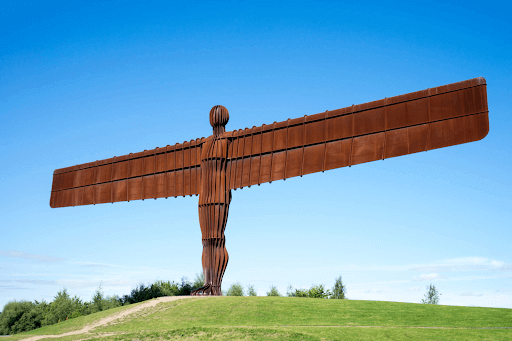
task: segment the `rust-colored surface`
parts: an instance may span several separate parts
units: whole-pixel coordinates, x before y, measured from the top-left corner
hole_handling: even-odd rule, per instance
[[[202,149],[201,160],[202,180],[199,192],[199,219],[201,230],[203,247],[202,262],[205,286],[194,291],[192,295],[202,294],[207,295],[222,295],[221,288],[221,283],[228,261],[228,255],[225,245],[225,238],[224,233],[228,216],[229,206],[231,199],[231,192],[228,185],[226,169],[228,154],[229,140],[221,137],[229,118],[228,110],[222,106],[214,106],[210,112],[210,122],[214,131],[213,135],[206,139]]]
[[[347,166],[465,143],[479,140],[487,135],[489,128],[485,78],[476,78],[470,80],[335,110],[266,125],[229,132],[223,135],[231,141],[228,157],[229,188],[234,189]]]
[[[210,122],[213,128],[213,136],[175,145],[56,170],[54,174],[50,204],[52,208],[134,200],[191,195],[199,195],[199,215],[203,244],[202,262],[206,285],[193,294],[221,295],[220,287],[228,259],[224,235],[232,189],[388,158],[480,140],[486,136],[489,130],[486,84],[484,77],[465,81],[367,103],[252,128],[225,132],[225,126],[229,118],[227,109],[217,105],[210,111]]]
[[[206,139],[198,139],[191,141],[155,149],[88,163],[61,169],[57,169],[54,173],[50,206],[54,208],[59,207],[74,206],[167,197],[173,197],[198,194],[200,183],[200,161],[202,145]]]

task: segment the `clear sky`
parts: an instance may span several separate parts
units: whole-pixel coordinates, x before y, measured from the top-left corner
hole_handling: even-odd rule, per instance
[[[354,166],[234,191],[225,235],[230,259],[223,282],[223,289],[238,281],[245,286],[252,284],[261,296],[274,284],[283,294],[288,286],[307,288],[316,283],[332,287],[336,277],[342,275],[349,299],[420,302],[430,282],[442,293],[440,304],[512,308],[512,119],[509,111],[512,92],[512,9],[509,2],[480,1],[370,2],[209,2],[53,1],[48,2],[0,3],[0,308],[10,300],[51,300],[61,288],[88,301],[100,284],[107,295],[129,293],[137,284],[165,280],[193,279],[201,270],[201,238],[197,210],[197,196],[53,209],[49,205],[53,170],[211,135],[208,113],[212,105],[223,104],[230,112],[229,130],[262,125],[483,76],[487,80],[490,132],[485,139],[473,143]]]

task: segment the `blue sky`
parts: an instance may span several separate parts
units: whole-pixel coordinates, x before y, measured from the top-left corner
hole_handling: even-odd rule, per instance
[[[487,79],[490,131],[485,139],[473,143],[325,172],[234,191],[225,238],[230,258],[223,282],[224,290],[237,281],[245,286],[252,284],[261,296],[274,284],[283,294],[288,286],[307,288],[316,283],[332,287],[336,277],[342,275],[349,299],[420,302],[430,282],[442,293],[440,304],[512,308],[512,148],[510,102],[512,91],[512,37],[511,5],[506,2],[327,2],[100,2],[0,3],[0,231],[0,307],[11,300],[52,300],[57,291],[67,287],[69,293],[89,301],[100,284],[107,295],[127,295],[136,284],[193,277],[201,271],[201,237],[197,213],[197,197],[150,200],[68,208],[50,209],[49,202],[53,170],[60,168],[172,144],[212,134],[207,115],[211,107],[220,103],[230,110],[228,131],[335,109],[482,76]]]

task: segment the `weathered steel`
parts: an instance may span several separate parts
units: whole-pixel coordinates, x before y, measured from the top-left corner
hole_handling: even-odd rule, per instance
[[[248,129],[224,132],[229,116],[227,109],[216,105],[210,112],[210,122],[213,128],[213,135],[188,142],[66,168],[58,169],[54,172],[50,207],[60,207],[194,195],[199,195],[199,216],[203,245],[202,265],[206,284],[192,294],[221,295],[221,284],[228,260],[224,234],[231,198],[230,190],[288,178],[393,157],[480,140],[487,135],[489,128],[485,78],[476,78],[469,80],[376,101]]]
[[[227,109],[221,106],[214,106],[210,112],[210,122],[213,128],[213,135],[205,140],[201,156],[201,167],[203,176],[199,193],[199,219],[201,230],[203,247],[202,262],[205,286],[196,290],[191,294],[222,295],[221,284],[228,260],[228,255],[225,245],[225,238],[224,233],[228,216],[229,206],[231,199],[231,192],[227,186],[226,166],[228,154],[229,140],[221,137],[225,130],[229,117]]]
[[[486,136],[489,128],[485,78],[477,78],[466,81],[326,112],[244,130],[229,132],[225,134],[231,142],[228,157],[228,171],[231,175],[229,188],[234,189],[347,166],[465,143],[479,140]]]

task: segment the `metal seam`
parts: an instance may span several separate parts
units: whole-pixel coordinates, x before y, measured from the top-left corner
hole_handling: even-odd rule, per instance
[[[289,132],[289,124],[290,118],[287,119],[286,136],[285,154],[284,169],[284,182],[286,179],[287,159],[287,157],[289,146],[288,138]]]
[[[324,152],[323,159],[322,174],[325,170],[326,160],[326,151],[327,147],[328,135],[327,120],[328,112],[327,109],[324,115],[324,134],[325,132],[324,141]]]
[[[144,200],[144,172],[145,174],[144,164],[145,154],[146,150],[143,151],[142,164],[141,181],[141,198],[143,202]]]
[[[113,160],[111,164],[111,178],[110,182],[111,192],[111,203],[113,203],[113,171],[114,167],[115,155],[112,160]]]
[[[301,169],[300,176],[301,178],[304,174],[303,173],[304,165],[305,153],[306,135],[306,126],[305,128],[306,120],[306,116],[308,115],[304,115],[303,118],[303,132],[302,151],[302,156]]]
[[[273,168],[274,144],[275,125],[275,123],[276,123],[274,120],[272,130],[272,145],[271,149],[270,166],[270,174],[269,179],[270,179],[269,183],[272,183]]]

